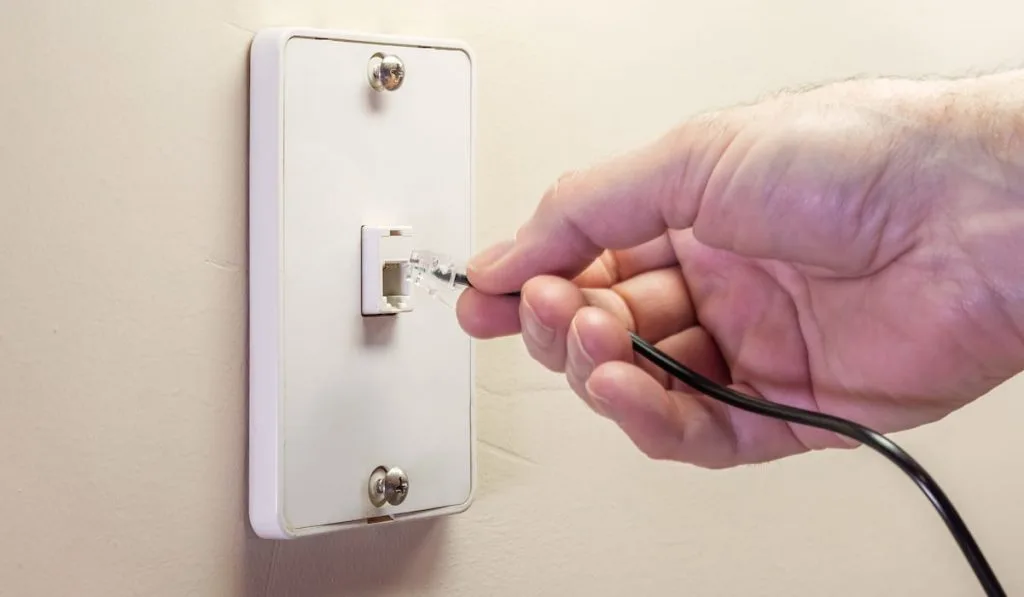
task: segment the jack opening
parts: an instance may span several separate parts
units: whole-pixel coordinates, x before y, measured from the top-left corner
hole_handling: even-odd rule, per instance
[[[411,296],[411,285],[409,279],[409,261],[385,261],[382,268],[382,299],[393,309],[403,311],[410,308]]]
[[[393,315],[413,310],[412,285],[410,278],[410,260],[413,249],[412,229],[407,226],[363,226],[361,233],[361,311],[363,316]]]

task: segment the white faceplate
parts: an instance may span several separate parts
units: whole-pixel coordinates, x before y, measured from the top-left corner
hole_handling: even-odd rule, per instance
[[[363,316],[363,229],[408,230],[414,247],[467,256],[471,251],[475,98],[472,59],[465,46],[451,42],[284,28],[259,33],[253,42],[251,62],[250,217],[250,516],[255,531],[263,537],[287,538],[356,526],[380,517],[413,518],[464,511],[471,499],[475,472],[472,346],[447,306],[414,293],[410,310]],[[374,507],[368,497],[368,479],[377,466],[402,468],[409,477],[409,496],[397,506]],[[401,88],[376,92],[367,81],[367,66],[374,52],[394,54],[404,62],[406,74]]]

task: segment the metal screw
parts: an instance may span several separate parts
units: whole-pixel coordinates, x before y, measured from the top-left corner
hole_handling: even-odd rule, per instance
[[[378,466],[371,474],[369,481],[369,497],[372,504],[377,507],[382,507],[385,503],[395,506],[402,504],[409,493],[409,479],[405,472],[396,466],[388,469]]]
[[[377,91],[385,90],[390,91],[396,90],[402,85],[405,75],[405,66],[401,59],[394,55],[378,52],[371,56],[368,67],[369,82],[372,88]]]

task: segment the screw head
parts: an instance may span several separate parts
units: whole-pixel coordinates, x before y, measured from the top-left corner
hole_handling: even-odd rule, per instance
[[[384,493],[386,501],[390,504],[396,506],[404,502],[408,494],[409,488],[409,480],[407,475],[401,468],[393,467],[387,471],[384,481]]]
[[[398,56],[376,52],[370,59],[368,67],[370,84],[373,89],[379,91],[393,91],[398,89],[404,81],[405,73],[405,67],[403,62]]]
[[[395,467],[388,469],[378,466],[370,475],[368,487],[368,493],[371,503],[376,507],[380,507],[386,504],[396,506],[405,501],[409,491],[409,480],[407,475],[402,469]]]

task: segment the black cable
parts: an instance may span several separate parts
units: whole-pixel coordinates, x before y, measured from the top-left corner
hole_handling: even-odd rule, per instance
[[[909,476],[930,501],[954,538],[988,597],[1005,597],[1005,592],[961,516],[938,484],[922,466],[900,447],[882,434],[859,424],[831,415],[801,409],[751,397],[716,383],[683,365],[635,333],[629,332],[634,351],[680,381],[711,398],[738,409],[768,417],[834,432],[866,445],[884,456]],[[473,287],[464,274],[457,274],[455,281],[459,286]],[[517,291],[507,296],[520,296]]]
[[[669,374],[696,390],[727,405],[764,416],[835,432],[868,446],[883,455],[910,477],[931,502],[955,539],[988,596],[1005,596],[1005,592],[962,518],[938,484],[920,464],[901,448],[883,435],[863,426],[841,418],[753,398],[720,385],[686,367],[634,333],[630,332],[631,341],[636,352]]]

